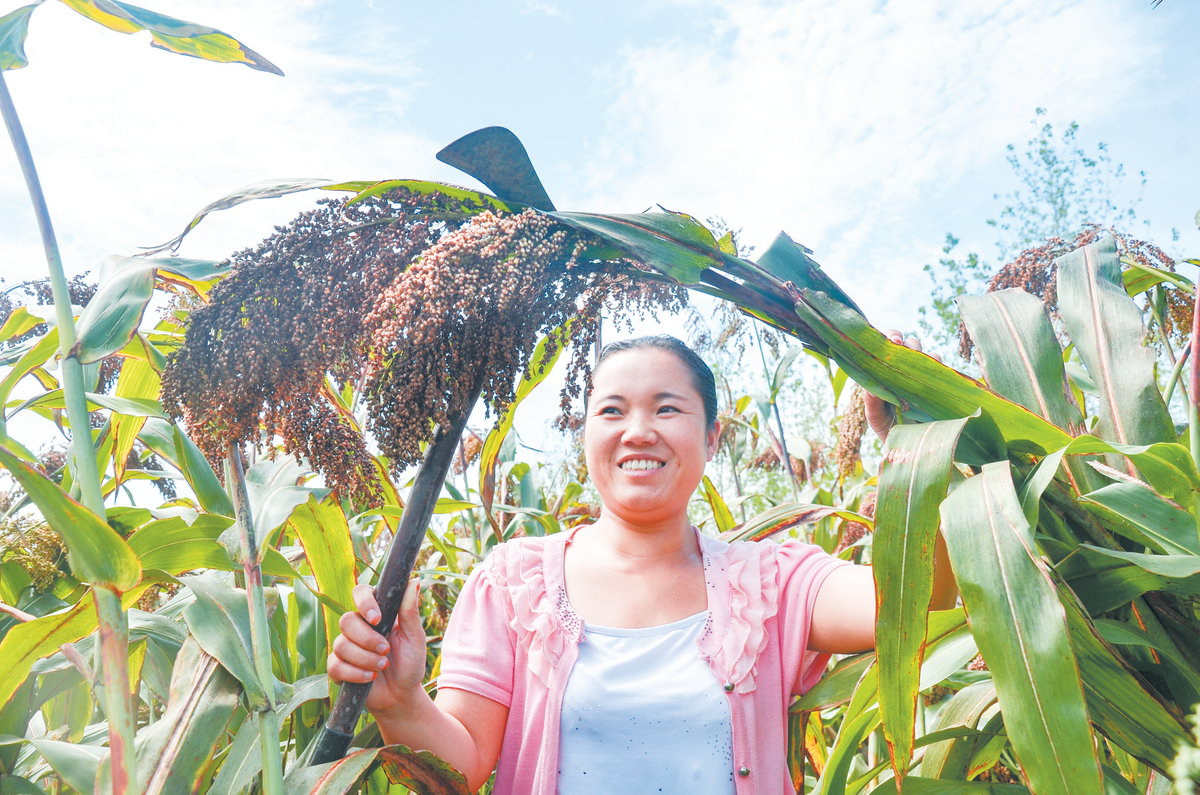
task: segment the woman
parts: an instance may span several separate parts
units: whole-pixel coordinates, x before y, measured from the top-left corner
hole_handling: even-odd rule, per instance
[[[727,544],[699,534],[688,521],[687,506],[717,448],[716,396],[712,373],[696,354],[672,337],[649,337],[609,345],[597,365],[586,407],[584,442],[589,474],[602,499],[602,515],[593,525],[568,533],[500,544],[463,587],[446,633],[436,702],[424,691],[425,635],[417,610],[417,580],[409,585],[395,629],[386,642],[368,625],[380,619],[370,586],[354,589],[357,612],[344,614],[327,669],[336,681],[375,681],[367,701],[385,741],[430,750],[464,773],[473,792],[497,769],[495,793],[685,792],[690,793],[791,793],[786,767],[786,712],[789,700],[815,684],[832,653],[860,652],[874,647],[875,599],[871,570],[843,562],[799,541]],[[883,403],[869,405],[873,428],[886,434]],[[954,593],[941,587],[934,606],[953,606]]]

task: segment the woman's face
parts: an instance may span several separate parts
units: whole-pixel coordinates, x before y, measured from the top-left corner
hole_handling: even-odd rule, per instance
[[[632,524],[656,524],[686,517],[687,505],[717,447],[717,428],[706,426],[702,397],[692,383],[691,373],[675,354],[657,349],[634,349],[609,356],[594,374],[584,429],[584,442],[588,471],[603,500],[604,510]]]

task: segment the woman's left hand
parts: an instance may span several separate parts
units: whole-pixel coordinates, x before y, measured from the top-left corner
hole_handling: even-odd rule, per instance
[[[872,430],[882,442],[886,440],[889,432],[896,422],[895,406],[868,392],[864,393],[864,404],[866,419]],[[917,351],[923,351],[920,340],[914,336],[904,337],[900,331],[893,329],[888,329],[882,333],[893,343],[904,346]],[[943,361],[941,357],[931,352],[929,356],[939,362]]]

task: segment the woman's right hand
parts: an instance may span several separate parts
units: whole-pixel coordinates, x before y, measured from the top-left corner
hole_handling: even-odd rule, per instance
[[[327,662],[328,676],[339,682],[374,682],[366,701],[366,708],[374,714],[402,711],[416,696],[424,696],[423,683],[426,661],[426,637],[418,610],[419,579],[412,579],[407,586],[395,625],[386,638],[372,626],[380,621],[380,612],[371,585],[358,585],[352,591],[357,612],[344,613],[339,621],[341,633],[334,641]]]

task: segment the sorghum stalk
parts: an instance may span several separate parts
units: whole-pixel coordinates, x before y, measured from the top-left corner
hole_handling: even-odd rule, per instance
[[[82,504],[101,518],[106,517],[100,479],[95,457],[87,408],[82,364],[73,352],[77,339],[70,296],[59,250],[46,203],[30,150],[3,75],[0,69],[0,110],[26,181],[45,250],[57,319],[66,411],[72,430],[71,454],[75,463],[74,477],[80,488]],[[128,681],[128,635],[126,619],[118,593],[102,588],[93,588],[97,612],[104,682],[116,685],[105,687],[106,713],[109,724],[113,795],[138,792],[134,741],[135,723]]]
[[[236,524],[238,525],[250,620],[255,669],[267,702],[266,709],[259,713],[264,795],[283,795],[283,765],[279,739],[280,724],[274,697],[274,679],[272,671],[272,654],[259,552],[261,539],[257,539],[240,450],[237,445],[230,445],[227,450],[225,472],[227,486],[232,492]]]

